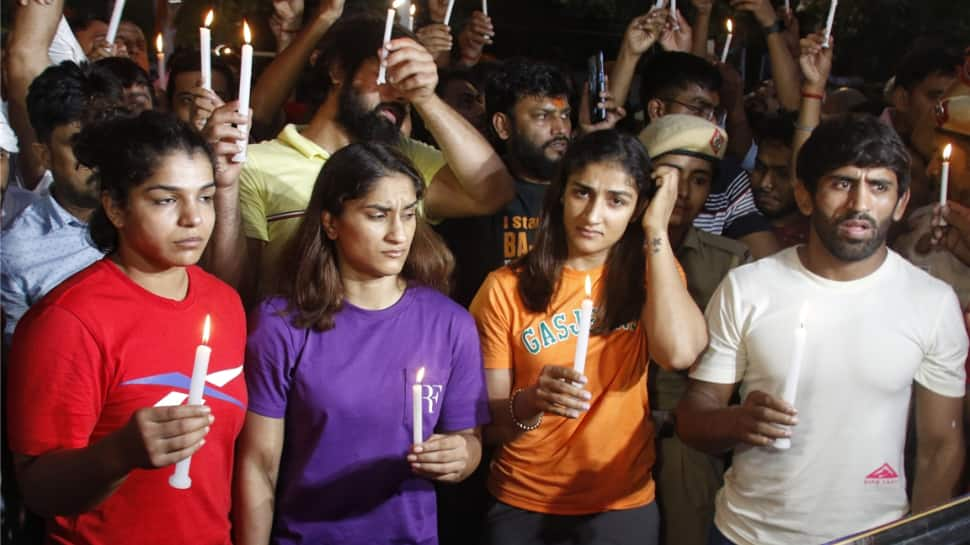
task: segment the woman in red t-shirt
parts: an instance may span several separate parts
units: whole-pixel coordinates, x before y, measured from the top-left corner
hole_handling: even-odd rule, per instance
[[[243,422],[247,400],[242,369],[246,320],[239,297],[232,288],[195,266],[214,230],[216,187],[231,186],[240,169],[220,156],[217,176],[211,149],[197,131],[170,115],[148,111],[137,117],[118,118],[85,127],[75,140],[74,153],[79,164],[90,167],[100,182],[101,204],[89,222],[91,240],[107,256],[69,278],[35,305],[20,323],[14,335],[7,384],[9,441],[27,507],[47,518],[48,542],[72,544],[154,543],[224,545],[230,543],[229,516],[234,443]],[[211,316],[212,330],[203,406],[184,405],[205,318]],[[188,490],[169,485],[173,464],[192,455]],[[224,146],[229,157],[237,146]]]

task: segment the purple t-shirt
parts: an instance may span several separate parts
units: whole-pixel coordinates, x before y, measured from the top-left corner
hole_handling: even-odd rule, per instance
[[[453,432],[486,424],[490,420],[478,334],[473,318],[464,309],[433,289],[411,286],[397,303],[382,311],[365,310],[346,303],[335,316],[335,327],[327,332],[295,328],[281,311],[287,307],[283,298],[266,300],[254,315],[247,344],[246,379],[249,392],[249,410],[264,417],[287,419],[275,503],[272,544],[437,544],[437,528],[434,483],[413,474],[405,458],[412,442],[412,388],[419,368],[426,367],[422,390],[425,440],[434,432]]]

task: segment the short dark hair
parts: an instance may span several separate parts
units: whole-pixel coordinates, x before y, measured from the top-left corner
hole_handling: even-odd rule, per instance
[[[935,75],[956,75],[958,67],[963,64],[963,57],[951,50],[941,46],[928,46],[910,50],[902,58],[897,67],[895,85],[910,91],[929,77]]]
[[[641,96],[641,103],[645,107],[648,101],[654,98],[663,97],[685,90],[693,83],[708,91],[718,92],[722,85],[722,78],[717,68],[710,62],[700,57],[691,54],[680,52],[663,52],[656,55],[643,64],[640,70],[641,80],[640,92]]]
[[[104,67],[113,73],[120,81],[123,87],[126,88],[139,84],[152,88],[151,80],[149,75],[144,69],[131,59],[126,57],[108,57],[96,61],[96,65]]]
[[[342,308],[345,294],[339,270],[336,244],[322,231],[321,218],[324,211],[339,218],[347,201],[365,197],[381,179],[391,175],[403,175],[411,182],[419,199],[423,198],[425,187],[422,176],[409,159],[393,146],[370,142],[359,142],[343,147],[331,156],[320,171],[300,226],[286,247],[277,291],[288,300],[288,309],[292,314],[291,320],[296,327],[326,331],[334,327],[334,315]],[[448,280],[454,265],[454,260],[443,240],[419,217],[416,229],[401,275],[405,279],[448,293]]]
[[[781,144],[786,147],[791,148],[793,144],[795,131],[794,126],[795,118],[793,113],[787,112],[780,112],[761,115],[752,117],[751,127],[755,140],[760,145],[764,142],[771,142]]]
[[[318,55],[307,76],[307,99],[312,109],[316,109],[326,100],[333,86],[329,72],[330,66],[337,66],[346,76],[348,83],[366,59],[375,58],[383,42],[384,18],[370,12],[366,12],[340,18],[326,33],[317,46]],[[400,25],[394,25],[392,38],[407,37],[417,40],[417,36]]]
[[[491,74],[486,83],[485,98],[487,118],[491,119],[497,112],[511,116],[516,103],[524,97],[553,96],[564,96],[571,98],[572,86],[566,71],[551,63],[520,57],[507,60]]]
[[[78,162],[92,169],[97,177],[102,194],[107,194],[116,203],[125,204],[132,189],[142,184],[157,171],[162,157],[180,151],[192,155],[200,152],[212,161],[211,150],[201,134],[188,124],[181,121],[172,114],[146,110],[136,117],[121,116],[88,125],[75,137],[74,152]],[[96,247],[106,253],[116,251],[118,243],[117,230],[109,220],[103,208],[99,207],[95,211],[89,223],[90,236]]]
[[[83,5],[76,5],[69,8],[65,7],[65,17],[70,27],[75,33],[83,30],[90,26],[94,21],[100,21],[108,24],[109,16],[106,12],[105,5],[97,7],[81,4]]]
[[[201,58],[199,50],[182,48],[176,51],[171,57],[167,65],[168,77],[165,91],[168,103],[172,104],[174,97],[174,87],[171,83],[181,73],[201,71]],[[238,85],[235,79],[235,74],[222,57],[213,55],[211,59],[211,68],[213,72],[217,72],[223,75],[228,85],[229,96],[221,97],[226,102],[237,99]]]
[[[60,64],[48,67],[30,83],[26,102],[29,118],[39,141],[47,142],[56,127],[90,119],[100,111],[120,106],[123,102],[123,86],[119,79],[105,66],[85,62],[78,65],[71,61],[65,61]]]
[[[819,124],[800,150],[797,160],[797,176],[811,194],[815,194],[819,180],[824,176],[839,168],[850,165],[862,168],[882,167],[890,169],[896,174],[900,196],[909,189],[910,177],[910,153],[894,129],[870,114],[847,114],[829,119]]]

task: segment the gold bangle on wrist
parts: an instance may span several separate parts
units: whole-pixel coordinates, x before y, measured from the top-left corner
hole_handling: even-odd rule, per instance
[[[520,388],[514,391],[510,397],[509,402],[509,412],[514,425],[521,430],[526,431],[531,431],[537,429],[541,424],[543,417],[543,413],[539,412],[539,418],[534,424],[528,425],[521,422],[516,418],[514,407],[516,397],[524,390]]]

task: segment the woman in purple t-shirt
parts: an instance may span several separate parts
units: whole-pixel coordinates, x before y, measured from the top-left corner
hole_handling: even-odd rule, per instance
[[[434,482],[457,482],[470,475],[481,459],[480,427],[489,420],[477,328],[469,313],[434,288],[445,289],[452,261],[441,240],[417,217],[424,186],[421,176],[402,154],[387,146],[363,143],[350,145],[335,153],[322,169],[300,227],[289,246],[278,297],[264,301],[253,318],[247,347],[246,376],[251,404],[239,445],[236,481],[239,501],[234,510],[237,544],[339,543],[345,545],[380,543],[437,544]],[[419,445],[412,445],[414,391],[419,394],[423,433]],[[424,379],[413,389],[420,368]]]

